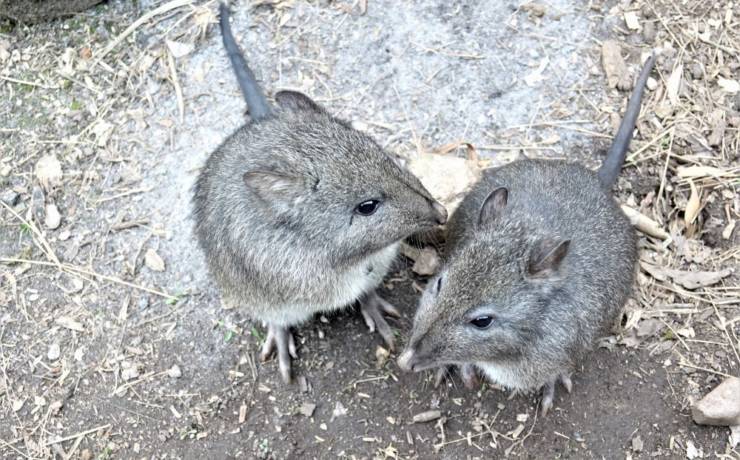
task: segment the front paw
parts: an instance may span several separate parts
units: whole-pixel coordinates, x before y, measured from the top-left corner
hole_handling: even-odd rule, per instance
[[[377,293],[365,294],[360,300],[360,310],[367,326],[371,332],[377,331],[385,341],[390,350],[395,350],[395,342],[393,332],[385,318],[386,315],[398,318],[401,316],[397,309],[391,304],[380,297]]]
[[[455,365],[443,366],[438,369],[435,375],[435,379],[434,386],[437,387],[455,370],[459,373],[464,385],[468,389],[475,389],[480,384],[480,380],[478,374],[474,365],[470,364],[465,364],[461,365]]]

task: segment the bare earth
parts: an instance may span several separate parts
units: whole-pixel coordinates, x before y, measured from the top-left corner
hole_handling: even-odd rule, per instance
[[[298,329],[299,351],[293,386],[282,385],[275,362],[259,363],[255,355],[265,332],[236,309],[224,310],[193,239],[189,190],[209,152],[247,119],[215,25],[216,1],[110,1],[69,19],[27,26],[0,21],[0,348],[0,458],[448,458],[740,458],[726,427],[703,427],[692,422],[690,406],[729,375],[740,375],[740,291],[738,287],[740,151],[740,5],[736,2],[637,0],[632,2],[560,0],[509,2],[263,0],[235,2],[233,29],[268,94],[287,87],[302,90],[397,153],[413,158],[450,143],[469,142],[488,164],[503,164],[522,152],[529,156],[564,157],[594,166],[601,161],[629,93],[609,87],[602,62],[602,41],[615,39],[627,64],[624,80],[628,83],[651,47],[663,48],[616,197],[656,222],[671,238],[641,235],[641,267],[634,295],[613,335],[600,341],[574,378],[574,393],[559,392],[553,413],[538,417],[538,395],[514,395],[489,383],[470,391],[455,378],[434,389],[432,374],[403,374],[354,310],[316,319]],[[405,315],[393,323],[403,343],[425,278],[411,272],[409,259],[401,259],[382,291]],[[413,423],[415,415],[434,410],[432,421]],[[685,272],[700,273],[698,288],[685,281]],[[446,154],[464,156],[462,148]]]

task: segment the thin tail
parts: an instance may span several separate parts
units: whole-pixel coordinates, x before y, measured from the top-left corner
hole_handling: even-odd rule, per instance
[[[602,186],[606,189],[611,189],[617,178],[621,170],[640,111],[641,101],[643,95],[647,80],[656,60],[656,56],[654,53],[645,63],[637,81],[633,92],[630,98],[622,121],[604,162],[598,171],[598,176]]]
[[[246,101],[251,119],[255,121],[267,118],[271,115],[271,110],[269,105],[251,70],[248,66],[235,40],[230,27],[229,20],[230,13],[228,6],[224,0],[219,5],[220,27],[224,46],[231,63],[239,85]]]

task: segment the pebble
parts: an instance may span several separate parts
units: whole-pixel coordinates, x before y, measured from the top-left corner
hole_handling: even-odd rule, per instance
[[[54,343],[49,346],[49,348],[47,354],[47,358],[51,361],[55,361],[59,359],[61,350],[60,351],[60,346],[58,343]]]
[[[299,412],[306,417],[311,417],[313,414],[315,410],[316,406],[316,404],[312,403],[303,403],[300,408]]]
[[[167,372],[168,376],[176,379],[181,377],[182,376],[182,372],[180,368],[177,364],[174,364]]]
[[[16,192],[12,190],[7,190],[0,196],[0,200],[7,205],[12,207],[19,203],[20,195]]]
[[[60,226],[61,222],[61,216],[57,207],[55,204],[50,204],[46,206],[45,219],[45,223],[46,227],[52,230],[56,229]]]
[[[698,62],[693,62],[689,67],[689,71],[691,74],[693,79],[698,80],[702,79],[703,77],[703,70],[702,65]]]
[[[652,77],[649,77],[646,83],[647,88],[652,91],[656,90],[658,86],[658,84],[657,80]]]
[[[693,419],[696,423],[704,425],[727,426],[735,426],[740,425],[740,388],[740,378],[734,377],[729,377],[699,401],[692,406],[691,410]]]

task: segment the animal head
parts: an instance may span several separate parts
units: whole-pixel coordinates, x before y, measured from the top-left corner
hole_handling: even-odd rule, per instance
[[[561,263],[568,253],[569,240],[535,235],[521,224],[506,219],[502,214],[508,199],[508,192],[504,187],[494,190],[487,198],[470,224],[476,226],[475,236],[451,253],[440,273],[428,283],[416,314],[410,338],[405,350],[399,358],[399,366],[406,370],[417,371],[447,364],[517,362],[544,332],[542,320],[564,275]]]
[[[345,122],[332,117],[320,106],[303,94],[284,90],[276,95],[279,108],[275,117],[256,124],[254,129],[267,131],[264,136],[255,136],[255,139],[271,139],[263,148],[277,149],[272,160],[264,161],[243,174],[243,181],[248,190],[259,198],[259,203],[277,222],[295,229],[310,244],[322,245],[335,255],[339,263],[368,255],[421,230],[446,223],[447,211],[434,199],[417,178],[392,158],[368,136],[352,128]]]

